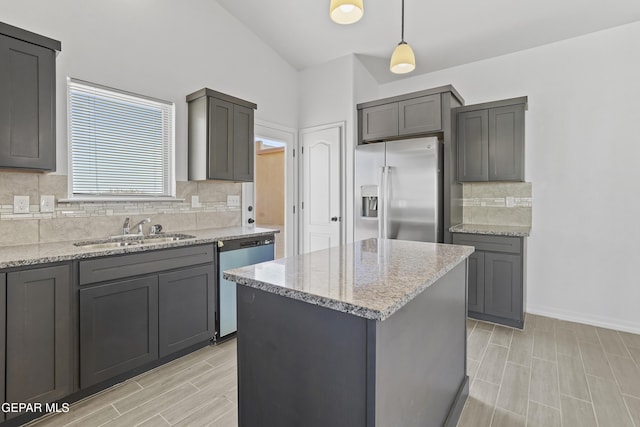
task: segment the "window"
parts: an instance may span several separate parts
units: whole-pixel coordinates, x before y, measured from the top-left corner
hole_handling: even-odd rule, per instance
[[[129,199],[175,197],[174,158],[174,107],[172,103],[109,88],[73,79],[68,79],[70,176],[70,198],[105,199],[123,198]]]

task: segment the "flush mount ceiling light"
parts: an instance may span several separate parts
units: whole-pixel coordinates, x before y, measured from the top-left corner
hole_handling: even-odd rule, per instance
[[[415,56],[413,51],[409,45],[404,40],[404,0],[402,0],[402,12],[401,41],[395,49],[392,55],[390,65],[390,71],[397,74],[403,74],[411,72],[415,69]]]
[[[331,0],[330,7],[330,16],[333,21],[339,24],[351,24],[360,20],[364,13],[363,0]]]

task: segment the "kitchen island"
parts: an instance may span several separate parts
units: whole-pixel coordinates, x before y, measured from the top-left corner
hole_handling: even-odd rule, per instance
[[[369,239],[343,246],[228,271],[223,276],[238,283],[238,405],[240,427],[264,425],[291,426],[367,426],[455,426],[468,394],[468,378],[466,374],[466,259],[473,251],[472,247],[380,239]]]

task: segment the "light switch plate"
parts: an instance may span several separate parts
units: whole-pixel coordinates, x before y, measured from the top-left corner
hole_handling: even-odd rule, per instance
[[[227,206],[232,207],[239,207],[240,205],[240,195],[227,195]]]
[[[509,196],[507,196],[506,199],[506,207],[510,208],[515,207],[516,203],[515,202],[515,197]]]
[[[199,200],[199,196],[197,195],[192,195],[191,198],[191,206],[194,208],[200,207],[201,206]]]
[[[55,197],[52,195],[41,195],[40,198],[40,212],[52,212],[54,211],[55,203]]]
[[[14,195],[14,207],[13,212],[16,213],[29,213],[29,196],[22,196]]]

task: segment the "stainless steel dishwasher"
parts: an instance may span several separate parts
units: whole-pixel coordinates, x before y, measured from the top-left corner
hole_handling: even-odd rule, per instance
[[[218,261],[217,312],[216,319],[218,339],[224,339],[233,336],[237,329],[236,304],[236,283],[226,280],[222,277],[225,270],[242,267],[272,260],[274,259],[274,239],[272,235],[265,237],[252,237],[218,242]]]

